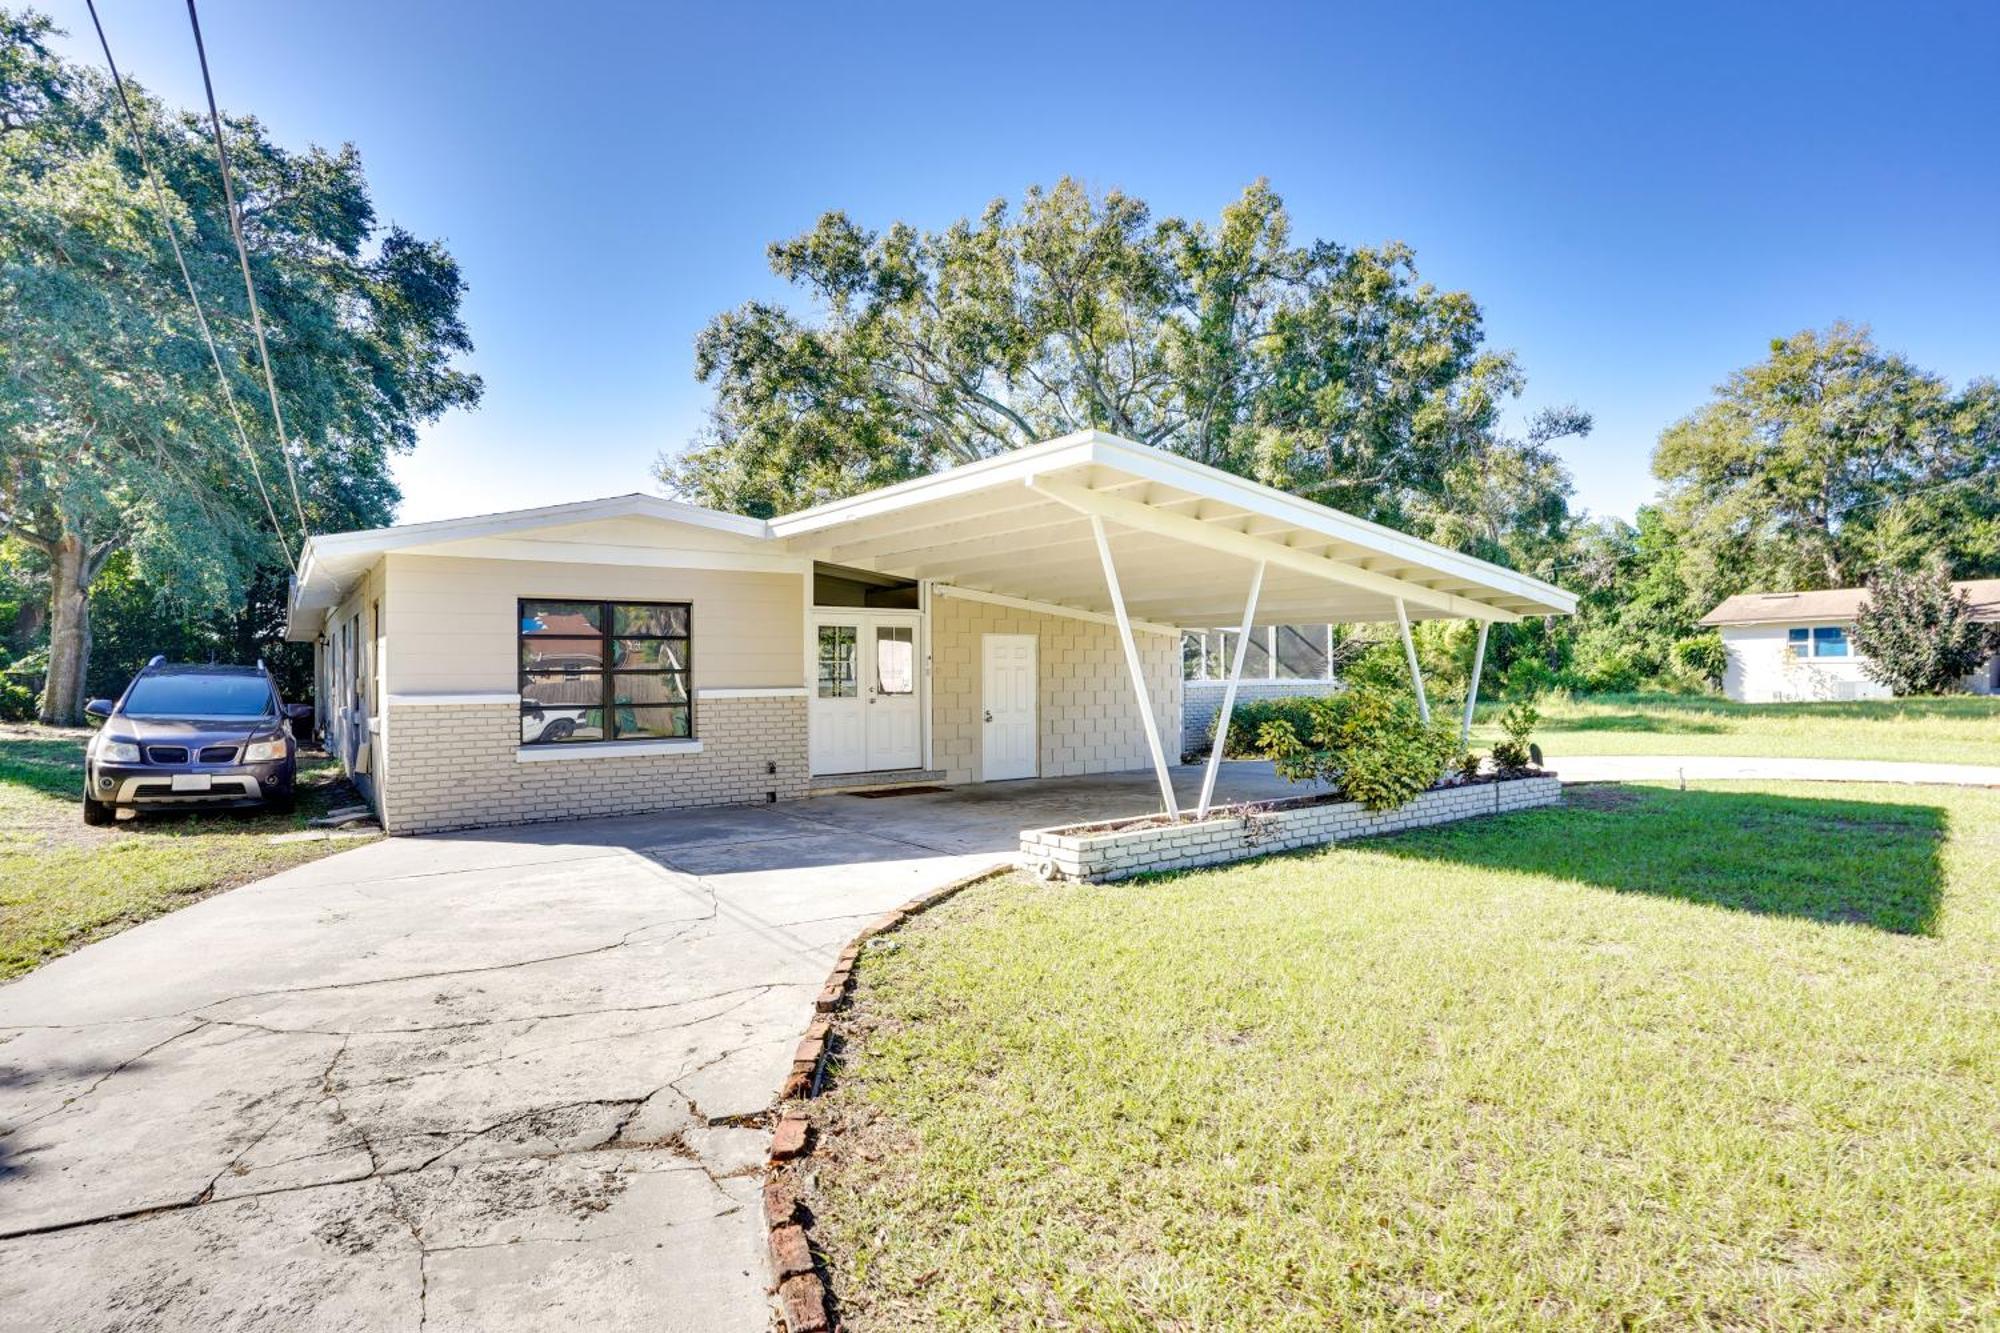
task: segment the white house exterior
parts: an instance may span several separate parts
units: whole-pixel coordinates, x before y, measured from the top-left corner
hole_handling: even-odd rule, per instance
[[[1849,588],[1809,592],[1746,594],[1724,600],[1699,623],[1719,630],[1728,653],[1723,692],[1732,700],[1757,703],[1890,698],[1890,689],[1866,675],[1866,662],[1853,641],[1854,622],[1866,597],[1866,588]],[[1964,581],[1953,586],[1965,592],[1980,620],[2000,622],[2000,579]],[[1979,694],[2000,693],[2000,654],[1962,681],[1964,689]]]
[[[775,801],[835,787],[977,782],[1154,768],[1166,809],[1178,809],[1166,767],[1178,756],[1183,701],[1182,626],[1238,625],[1235,634],[1309,623],[1462,617],[1484,624],[1572,611],[1573,597],[1540,581],[1142,445],[1091,431],[767,521],[642,495],[313,538],[292,591],[289,635],[317,645],[319,726],[390,832],[407,833],[698,805]]]

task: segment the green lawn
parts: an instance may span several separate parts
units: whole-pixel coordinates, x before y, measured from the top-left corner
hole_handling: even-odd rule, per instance
[[[1017,878],[976,887],[864,953],[839,1074],[813,1115],[824,1126],[808,1199],[843,1313],[853,1329],[1996,1328],[2000,1311],[2000,792],[1904,786],[1721,785],[1576,789],[1569,805],[1223,869],[1105,887],[1046,886]]]
[[[90,941],[236,885],[356,844],[352,839],[271,845],[270,835],[302,829],[308,819],[356,798],[333,762],[318,754],[301,755],[299,810],[294,816],[223,812],[205,816],[175,815],[148,817],[107,828],[89,829],[81,824],[82,751],[88,732],[7,724],[0,727],[0,979],[14,976]]]
[[[1963,696],[1856,702],[1748,705],[1711,697],[1633,695],[1550,699],[1542,705],[1544,719],[1535,736],[1552,762],[1566,755],[1732,755],[1903,760],[2000,765],[2000,697]],[[1498,738],[1496,706],[1482,706],[1474,741],[1485,746]]]

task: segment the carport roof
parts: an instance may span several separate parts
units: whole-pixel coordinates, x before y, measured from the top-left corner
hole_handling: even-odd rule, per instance
[[[1112,611],[1090,524],[1093,515],[1105,524],[1129,613],[1140,620],[1189,627],[1237,623],[1254,562],[1267,564],[1257,623],[1392,621],[1400,597],[1413,617],[1506,620],[1572,612],[1576,598],[1550,584],[1161,450],[1092,430],[769,521],[773,537],[825,561],[1100,613]]]
[[[1256,623],[1388,622],[1402,600],[1411,619],[1460,618],[1493,621],[1573,612],[1575,597],[1550,584],[1152,447],[1091,430],[766,521],[643,495],[315,538],[307,547],[293,599],[294,632],[311,637],[300,613],[331,606],[378,557],[392,551],[491,552],[491,539],[602,519],[638,518],[705,529],[707,541],[804,561],[810,559],[1102,615],[1114,613],[1093,530],[1103,525],[1130,616],[1153,624],[1195,627],[1238,623],[1254,565],[1266,565]],[[532,558],[586,559],[582,549],[567,543]]]

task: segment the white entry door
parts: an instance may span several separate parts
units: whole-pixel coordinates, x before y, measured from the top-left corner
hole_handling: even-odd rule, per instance
[[[986,634],[983,638],[982,706],[982,780],[997,780],[1035,777],[1038,773],[1037,732],[1037,641],[1034,635]]]
[[[860,612],[821,614],[815,617],[815,685],[809,713],[809,761],[812,774],[840,774],[918,768],[922,762],[922,719],[919,616]]]

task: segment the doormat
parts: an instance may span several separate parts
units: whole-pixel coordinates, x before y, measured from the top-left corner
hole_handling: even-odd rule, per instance
[[[861,798],[870,799],[946,792],[947,788],[941,786],[923,785],[916,785],[868,790],[857,790],[840,794],[846,794]]]

